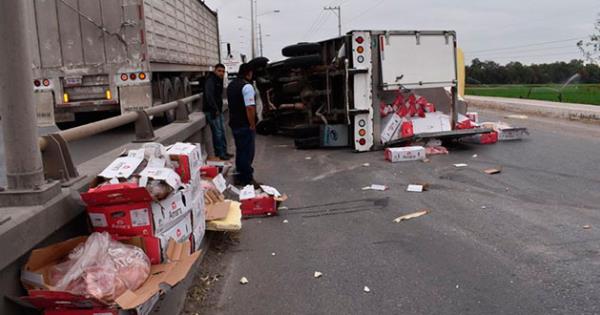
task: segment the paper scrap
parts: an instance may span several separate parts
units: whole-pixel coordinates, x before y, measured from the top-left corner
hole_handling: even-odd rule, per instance
[[[363,291],[367,293],[371,293],[369,292],[371,291],[369,287],[365,286],[364,285]]]
[[[247,185],[241,190],[239,195],[239,199],[242,200],[252,199],[256,197],[256,192],[253,185]]]
[[[508,115],[504,117],[507,118],[516,119],[527,120],[528,118],[528,116],[526,115],[518,115],[514,114],[512,115]]]
[[[312,160],[312,157],[308,156],[304,158],[306,159],[304,160]]]
[[[222,174],[219,174],[214,178],[212,180],[215,185],[215,186],[220,193],[223,193],[227,188],[227,184],[225,179]]]
[[[394,220],[395,223],[400,223],[400,222],[409,220],[420,217],[429,213],[429,211],[427,210],[423,210],[421,211],[420,211],[402,216],[395,219]]]
[[[240,283],[243,285],[247,284],[249,282],[247,278],[246,277],[242,277],[240,280]]]
[[[482,209],[484,210],[488,208],[485,206],[481,206],[481,210]]]
[[[373,185],[367,186],[362,188],[362,190],[367,190],[384,191],[388,189],[388,187],[384,185],[383,185],[371,184]]]
[[[501,173],[502,169],[503,168],[491,168],[484,170],[485,173],[489,175],[492,175]]]
[[[407,188],[407,192],[416,192],[420,193],[424,191],[424,186],[422,185],[409,184]]]
[[[370,165],[370,163],[365,163],[361,165],[364,167],[369,167]]]
[[[320,278],[322,275],[322,273],[317,271],[315,271],[314,274],[314,278]]]
[[[266,193],[269,195],[277,197],[280,197],[281,195],[279,191],[275,188],[270,186],[264,185],[260,185],[261,189]]]
[[[473,158],[477,158],[478,156],[479,155],[475,154],[471,157]]]
[[[454,164],[454,166],[458,168],[466,167],[469,165],[464,163],[460,163],[458,164]]]
[[[584,224],[583,229],[591,229],[591,225],[585,225]]]
[[[286,224],[290,222],[286,219],[284,220],[283,221],[284,224]]]
[[[274,252],[270,254],[272,255],[270,256],[276,256],[276,253]]]
[[[233,193],[239,196],[241,192],[238,188],[230,184],[228,187]]]

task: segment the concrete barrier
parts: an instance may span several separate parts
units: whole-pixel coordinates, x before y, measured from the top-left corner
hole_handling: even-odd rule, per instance
[[[465,96],[466,102],[470,105],[477,107],[532,115],[571,120],[600,124],[600,106],[568,103],[563,103],[544,101],[520,99],[489,97],[469,96]]]
[[[62,192],[45,205],[29,207],[0,208],[3,220],[0,224],[0,247],[2,251],[0,258],[0,291],[3,297],[0,301],[0,314],[28,314],[25,310],[5,297],[10,296],[20,296],[26,294],[19,281],[21,267],[27,258],[30,251],[35,248],[63,240],[73,236],[85,234],[88,229],[87,219],[84,213],[85,208],[79,197],[79,192],[86,190],[89,181],[101,171],[124,150],[139,148],[140,144],[126,144],[78,166],[79,173],[85,177],[69,188],[63,188]],[[204,114],[199,112],[190,114],[190,121],[185,123],[174,123],[154,131],[158,142],[165,144],[170,144],[181,141],[204,142],[203,139],[210,139],[209,128],[206,128],[206,120]]]

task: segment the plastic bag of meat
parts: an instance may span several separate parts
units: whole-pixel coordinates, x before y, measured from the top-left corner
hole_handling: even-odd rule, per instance
[[[85,243],[81,244],[70,253],[67,261],[53,267],[50,271],[50,283],[54,290],[63,291],[95,298],[109,304],[128,290],[136,290],[146,281],[150,272],[150,260],[140,248],[123,244],[112,239],[108,233],[92,233]]]

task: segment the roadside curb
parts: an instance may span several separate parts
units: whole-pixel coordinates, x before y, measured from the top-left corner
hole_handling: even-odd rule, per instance
[[[530,100],[470,96],[465,96],[465,100],[468,105],[477,107],[525,114],[583,122],[596,124],[600,124],[600,106],[578,104],[558,103]]]
[[[202,245],[200,249],[201,253],[198,259],[194,264],[190,271],[187,278],[182,281],[172,289],[166,292],[166,294],[161,297],[154,309],[151,313],[154,315],[179,315],[184,309],[188,291],[193,285],[196,277],[200,271],[200,267],[208,251],[211,239],[206,237],[202,240]]]

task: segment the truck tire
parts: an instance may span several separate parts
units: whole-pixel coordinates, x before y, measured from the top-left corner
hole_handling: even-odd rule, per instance
[[[296,68],[307,68],[318,65],[322,64],[322,60],[321,56],[317,54],[312,54],[314,55],[309,55],[293,57],[284,60],[269,64],[267,70],[271,72],[285,71],[286,70]]]
[[[282,131],[295,139],[302,139],[314,137],[320,137],[320,129],[319,125],[300,125],[286,128],[282,128]]]
[[[294,141],[295,147],[298,149],[302,150],[315,149],[320,148],[320,137],[309,137],[311,138],[295,139]]]
[[[163,104],[171,102],[175,100],[175,97],[172,83],[171,82],[168,78],[164,78],[161,85],[162,86],[161,91],[162,91],[161,96],[161,104]],[[175,110],[172,110],[164,112],[164,119],[167,124],[171,123],[176,120],[175,119]]]
[[[288,46],[282,49],[282,55],[286,57],[295,57],[308,55],[315,54],[319,54],[321,51],[321,45],[317,43],[302,42],[297,44]]]

